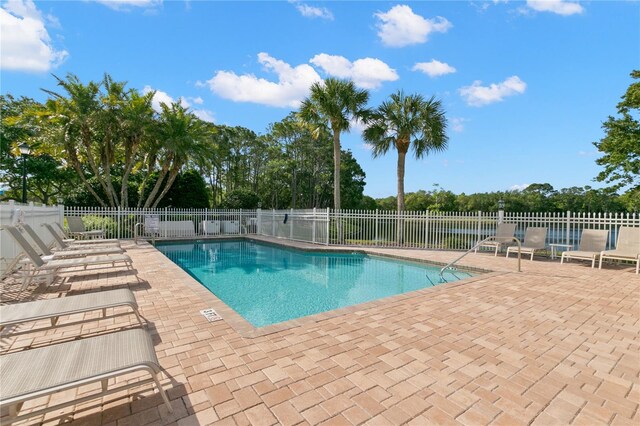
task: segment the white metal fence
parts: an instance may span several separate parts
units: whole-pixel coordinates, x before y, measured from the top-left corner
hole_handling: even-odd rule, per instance
[[[134,238],[134,229],[137,223],[144,224],[147,218],[157,218],[157,228],[153,230],[140,228],[140,237],[173,238],[182,238],[204,236],[227,235],[237,235],[255,233],[257,228],[256,211],[252,210],[170,209],[142,209],[132,208],[128,209],[110,208],[64,207],[64,217],[75,216],[81,216],[86,230],[103,229],[105,238],[112,238],[127,239]]]
[[[63,217],[63,206],[38,206],[31,203],[27,205],[10,201],[7,203],[0,203],[0,227],[15,224],[19,221],[30,225],[38,235],[45,243],[50,244],[53,242],[53,237],[41,225],[45,223],[62,223]],[[0,231],[0,277],[3,276],[4,272],[11,266],[16,258],[22,251],[9,235],[6,231]]]
[[[476,242],[494,234],[499,221],[516,223],[516,237],[523,240],[526,228],[533,226],[547,227],[547,244],[569,244],[577,248],[583,229],[605,229],[609,231],[608,248],[614,247],[619,226],[640,226],[639,214],[616,213],[612,214],[564,213],[457,212],[414,212],[343,210],[314,209],[310,210],[257,210],[258,233],[267,236],[328,245],[339,245],[464,250],[471,248]]]
[[[327,245],[336,245],[466,250],[482,239],[493,234],[499,221],[517,223],[516,236],[522,240],[527,227],[538,226],[548,227],[547,244],[568,244],[577,247],[583,229],[605,229],[609,231],[608,249],[614,247],[619,226],[640,226],[639,214],[535,213],[485,212],[413,212],[313,209],[303,210],[280,210],[136,209],[27,206],[10,203],[0,205],[0,224],[10,224],[13,211],[19,208],[24,212],[25,222],[33,225],[37,232],[41,232],[40,224],[46,222],[64,222],[64,216],[81,216],[86,230],[103,229],[107,238],[133,238],[135,225],[150,217],[156,217],[159,226],[152,235],[157,238],[196,238],[204,236],[254,234]],[[0,271],[7,266],[19,251],[3,232],[0,236]],[[42,237],[49,242],[49,234],[42,231]],[[148,230],[141,235],[151,236]]]

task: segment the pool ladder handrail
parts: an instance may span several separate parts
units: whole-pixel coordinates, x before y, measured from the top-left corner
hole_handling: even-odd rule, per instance
[[[440,270],[439,274],[441,282],[446,282],[443,276],[444,272],[448,269],[452,269],[455,270],[454,265],[468,254],[476,249],[481,245],[486,242],[490,241],[495,240],[496,236],[490,236],[480,241],[473,246],[460,256],[446,265],[442,268]],[[521,243],[519,239],[515,237],[510,238],[517,243],[518,247],[518,257],[517,272],[521,272]]]

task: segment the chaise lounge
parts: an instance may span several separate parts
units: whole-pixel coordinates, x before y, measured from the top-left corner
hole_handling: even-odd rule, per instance
[[[618,233],[618,240],[616,245],[616,249],[610,250],[605,250],[600,253],[599,268],[600,270],[604,259],[610,259],[631,261],[636,263],[635,273],[639,275],[640,269],[640,227],[630,227],[620,226]]]
[[[561,260],[561,265],[565,259],[570,259],[591,260],[591,267],[594,268],[596,260],[600,257],[601,252],[605,250],[609,231],[607,230],[603,230],[583,229],[581,237],[579,247],[577,251],[566,251],[562,253]]]
[[[9,354],[0,356],[0,375],[2,382],[0,389],[0,407],[9,409],[9,418],[4,421],[8,424],[35,416],[56,411],[62,408],[152,382],[155,384],[168,410],[173,411],[167,396],[157,376],[161,371],[150,335],[144,329],[132,329]],[[101,391],[19,415],[20,410],[24,402],[32,399],[54,394],[58,392],[98,382],[102,384]],[[138,380],[121,380],[119,377],[144,370],[149,373],[150,378]],[[109,389],[108,381],[116,378],[118,386]]]
[[[6,230],[21,248],[30,261],[24,268],[24,277],[22,290],[26,289],[33,278],[41,274],[45,276],[48,284],[52,282],[55,274],[60,269],[83,267],[85,270],[88,266],[99,265],[109,265],[114,266],[119,263],[123,263],[128,269],[132,269],[132,262],[130,257],[124,254],[116,254],[89,256],[80,258],[54,259],[46,261],[42,258],[25,238],[19,229],[13,226],[4,226],[2,229]],[[34,268],[29,268],[30,264]]]
[[[531,254],[530,260],[533,260],[533,257],[536,250],[543,250],[546,246],[547,227],[528,227],[525,233],[524,241],[520,248],[520,252],[523,254]],[[509,257],[510,252],[517,252],[518,248],[514,246],[507,247],[506,257]]]
[[[67,224],[69,228],[69,234],[74,237],[79,237],[85,239],[102,239],[104,236],[104,230],[86,230],[84,223],[81,217],[77,216],[68,216],[64,218],[67,220]]]
[[[83,257],[91,255],[118,254],[124,253],[122,248],[115,246],[111,247],[107,246],[97,247],[99,246],[88,246],[85,248],[74,250],[65,249],[52,251],[37,234],[29,224],[22,224],[21,226],[43,254],[43,259],[47,257],[54,259],[74,257]]]
[[[59,317],[98,310],[103,310],[103,316],[106,316],[106,309],[124,306],[130,307],[135,314],[138,321],[142,326],[142,321],[138,311],[138,305],[132,292],[128,289],[116,289],[65,297],[27,302],[0,306],[0,332],[6,327],[23,323],[47,319],[51,319],[51,327],[56,326]]]
[[[497,256],[498,251],[505,245],[513,244],[513,238],[515,233],[516,225],[515,223],[502,223],[498,224],[495,236],[493,236],[493,240],[487,241],[477,245],[475,249],[475,254],[480,247],[488,247],[496,250],[494,256]]]

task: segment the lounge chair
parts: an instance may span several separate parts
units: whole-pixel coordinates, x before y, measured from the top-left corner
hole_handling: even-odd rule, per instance
[[[579,247],[577,251],[566,251],[562,253],[561,260],[561,264],[564,262],[565,258],[572,259],[591,260],[591,267],[593,268],[597,259],[600,257],[600,253],[605,249],[608,237],[609,230],[601,230],[583,229],[581,237]]]
[[[599,268],[601,270],[603,259],[611,259],[632,261],[636,261],[636,274],[639,274],[640,270],[640,227],[628,227],[622,226],[619,228],[616,249],[610,250],[605,250],[600,253]]]
[[[540,250],[545,249],[546,243],[547,227],[527,227],[525,234],[524,241],[520,248],[520,253],[530,253],[530,260],[533,260],[533,257],[536,250]],[[518,249],[516,245],[507,247],[506,257],[508,257],[511,251],[516,252]]]
[[[59,317],[62,316],[99,310],[103,310],[103,316],[106,316],[106,309],[121,306],[127,306],[132,309],[141,326],[142,321],[138,311],[138,305],[132,292],[128,289],[116,289],[59,298],[34,301],[0,306],[0,331],[7,326],[46,319],[50,319],[52,328],[56,325]]]
[[[68,216],[64,218],[66,218],[70,236],[75,237],[79,237],[83,239],[88,239],[86,238],[95,239],[100,239],[104,237],[104,230],[95,230],[87,231],[85,227],[81,217],[77,216]]]
[[[111,246],[120,247],[120,242],[116,239],[107,239],[85,240],[76,241],[75,239],[66,239],[64,235],[59,233],[58,230],[62,229],[58,223],[54,223],[54,225],[48,224],[43,224],[51,234],[59,248],[64,249],[75,249],[91,247],[100,247]]]
[[[9,416],[5,423],[12,423],[34,416],[56,411],[64,407],[78,404],[144,384],[154,382],[168,410],[173,411],[167,396],[157,376],[161,371],[150,335],[144,329],[132,329],[23,351],[0,356],[0,375],[2,382],[0,389],[0,406],[8,408]],[[102,384],[101,391],[19,415],[19,411],[25,401],[97,382]],[[139,371],[147,371],[151,377],[139,380],[123,380],[119,377]],[[108,380],[116,378],[118,386],[108,389]]]
[[[488,247],[496,250],[494,256],[497,256],[498,250],[502,248],[505,245],[509,245],[513,243],[513,238],[515,233],[516,223],[500,223],[497,227],[496,233],[492,241],[486,241],[476,246],[475,251],[476,254],[480,247]]]
[[[19,229],[13,226],[4,226],[2,229],[6,230],[21,248],[26,255],[33,267],[31,270],[28,263],[23,269],[23,281],[22,290],[26,289],[33,278],[39,275],[44,275],[49,285],[52,281],[56,273],[59,269],[64,269],[80,267],[87,268],[87,266],[100,265],[109,265],[114,266],[119,263],[123,263],[128,269],[132,269],[132,262],[130,257],[124,254],[101,255],[89,256],[81,258],[57,259],[46,261],[41,257],[25,238]]]
[[[101,247],[93,246],[94,247],[89,246],[81,249],[73,250],[66,249],[54,251],[51,250],[37,234],[29,224],[22,224],[21,226],[26,232],[43,254],[43,260],[55,259],[73,257],[82,257],[90,255],[120,254],[124,252],[121,248],[116,246],[112,247],[106,246]]]

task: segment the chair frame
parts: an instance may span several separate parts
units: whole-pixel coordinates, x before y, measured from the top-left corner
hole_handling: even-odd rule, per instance
[[[502,248],[503,245],[509,245],[513,243],[513,238],[515,234],[515,231],[517,224],[513,223],[499,223],[496,229],[496,233],[493,241],[486,241],[480,244],[476,244],[475,248],[474,253],[477,253],[479,248],[484,247],[489,247],[495,249],[494,256],[498,257],[497,256],[498,251]]]
[[[546,241],[547,227],[528,227],[525,232],[525,236],[524,241],[520,248],[520,253],[530,253],[530,260],[533,260],[534,254],[536,250],[544,250],[546,246]],[[544,237],[540,246],[534,246],[532,242],[527,240],[535,239],[537,240],[538,235],[536,234],[544,232]],[[508,258],[511,251],[517,251],[519,247],[512,246],[508,246],[506,252],[506,257]]]
[[[612,250],[605,250],[600,253],[599,265],[599,269],[602,269],[602,264],[604,259],[610,259],[627,261],[636,262],[635,274],[640,274],[640,247],[637,248],[638,252],[633,257],[633,254],[630,255],[618,253],[623,250],[617,249],[620,245],[620,241],[623,236],[623,232],[640,232],[639,228],[633,227],[629,227],[621,226],[618,231],[616,246],[616,249]]]
[[[583,229],[578,250],[573,251],[573,250],[563,252],[561,258],[561,264],[563,264],[565,259],[575,259],[591,261],[591,267],[594,268],[596,260],[598,260],[602,251],[603,250],[589,250],[590,247],[583,247],[586,241],[590,245],[594,243],[593,239],[601,239],[600,243],[604,243],[604,247],[606,247],[606,242],[608,238],[609,231],[605,230]],[[598,244],[598,241],[594,242]]]
[[[9,424],[35,416],[55,411],[67,407],[150,383],[155,384],[169,412],[174,412],[171,404],[158,376],[162,370],[154,353],[154,359],[140,359],[134,365],[102,371],[95,374],[88,374],[80,378],[40,389],[9,397],[0,401],[0,405],[9,407],[9,418],[3,421]],[[84,339],[71,341],[52,346],[33,349],[27,351],[30,356],[43,354],[43,358],[52,352],[61,352],[80,343],[92,347],[98,347],[105,340],[112,341],[116,346],[119,340],[123,340],[130,336],[145,340],[146,345],[152,345],[150,335],[143,329],[133,329]],[[97,382],[101,383],[101,392],[88,395],[19,415],[19,411],[25,401],[70,389]],[[126,381],[128,383],[109,389],[107,380],[139,371],[145,371],[151,374],[149,378],[132,381]],[[21,352],[0,356],[6,360],[10,357],[22,357]]]
[[[128,289],[115,289],[92,293],[88,293],[60,298],[39,300],[9,305],[0,306],[0,318],[0,333],[6,327],[23,323],[49,319],[52,327],[56,326],[60,317],[76,314],[102,310],[103,317],[106,317],[106,310],[109,308],[124,307],[130,307],[142,327],[143,323],[138,309],[138,305],[132,292]],[[21,309],[25,312],[31,310],[47,305],[52,306],[59,305],[57,309],[33,314],[29,314],[25,313],[21,316],[16,316],[12,319],[6,321],[7,311]],[[81,322],[93,321],[92,319]],[[64,305],[73,305],[73,307]]]

